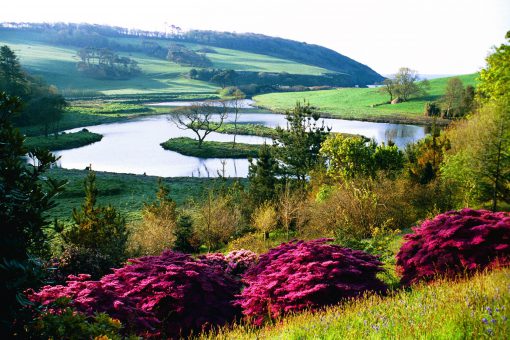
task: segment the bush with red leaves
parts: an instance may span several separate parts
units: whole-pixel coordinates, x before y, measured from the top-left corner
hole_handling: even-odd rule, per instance
[[[238,303],[242,306],[244,315],[257,325],[261,325],[266,316],[277,318],[285,313],[307,309],[314,309],[324,306],[335,304],[343,299],[355,297],[367,291],[382,292],[386,290],[385,284],[375,277],[377,273],[383,271],[381,262],[376,257],[363,252],[328,244],[329,239],[319,239],[306,242],[302,241],[293,241],[279,246],[260,256],[258,264],[246,272],[243,278],[246,288],[242,291]]]
[[[464,209],[460,211],[451,211],[438,215],[433,220],[427,220],[417,227],[413,228],[414,233],[404,237],[407,242],[403,244],[397,256],[397,265],[402,274],[401,282],[406,285],[414,284],[422,280],[428,281],[439,275],[451,277],[464,273],[468,274],[485,268],[489,268],[510,263],[510,214],[502,212],[493,212],[482,210]]]
[[[225,324],[240,314],[239,308],[234,305],[235,296],[240,291],[240,283],[232,278],[217,266],[211,265],[195,260],[188,255],[167,251],[159,256],[150,256],[129,260],[131,264],[119,269],[115,269],[113,274],[106,275],[97,281],[90,281],[90,276],[85,274],[70,277],[66,286],[45,286],[41,291],[29,293],[29,298],[44,305],[49,305],[59,298],[66,297],[71,299],[71,306],[88,315],[92,315],[96,312],[104,312],[128,326],[127,331],[133,331],[143,337],[154,337],[177,338],[213,326]]]

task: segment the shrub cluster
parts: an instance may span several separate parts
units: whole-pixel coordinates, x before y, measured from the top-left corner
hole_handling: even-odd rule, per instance
[[[406,243],[402,246],[397,256],[397,263],[402,273],[401,283],[408,285],[422,280],[430,280],[439,275],[453,276],[464,273],[469,273],[487,268],[510,263],[510,214],[502,212],[495,213],[484,210],[463,209],[459,211],[451,211],[438,215],[433,220],[427,220],[413,229],[414,233],[405,236]]]
[[[130,264],[96,281],[89,280],[90,275],[82,274],[70,277],[66,286],[45,286],[40,292],[29,292],[29,298],[33,301],[48,306],[60,298],[71,298],[71,307],[90,316],[96,313],[106,313],[129,327],[126,331],[133,331],[140,336],[147,337],[153,336],[174,338],[188,335],[213,325],[221,325],[235,318],[239,313],[239,308],[234,305],[235,295],[240,291],[240,283],[233,279],[218,266],[207,264],[180,253],[167,251],[158,256],[149,256],[130,260]]]
[[[217,266],[223,270],[227,273],[235,277],[238,277],[244,274],[245,272],[256,264],[258,258],[257,254],[249,250],[240,249],[232,251],[224,255],[220,253],[211,253],[199,256],[199,260],[202,262],[213,266]]]
[[[306,242],[302,241],[294,241],[282,244],[265,254],[260,256],[258,264],[247,271],[243,278],[246,287],[241,294],[239,302],[243,309],[243,313],[257,325],[261,325],[266,316],[276,318],[288,312],[317,308],[336,303],[343,299],[355,297],[367,291],[383,292],[386,288],[383,282],[376,278],[377,273],[383,271],[381,262],[376,257],[363,252],[328,244],[329,239],[319,239]]]

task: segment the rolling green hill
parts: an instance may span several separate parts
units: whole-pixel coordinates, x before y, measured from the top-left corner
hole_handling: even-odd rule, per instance
[[[410,101],[394,105],[386,104],[374,106],[385,102],[389,99],[387,95],[382,93],[376,88],[342,88],[333,90],[266,94],[254,97],[257,105],[270,109],[274,111],[282,112],[293,107],[297,101],[307,100],[312,105],[318,107],[320,112],[339,118],[378,121],[411,121],[419,122],[424,120],[423,114],[425,103],[439,99],[443,95],[448,78],[438,78],[430,81],[430,88],[427,96],[411,99]],[[463,75],[459,77],[465,86],[470,85],[476,85],[476,80],[477,74]]]
[[[220,87],[217,83],[189,78],[189,72],[193,67],[180,65],[160,57],[145,53],[144,46],[151,44],[164,51],[169,46],[177,46],[199,52],[211,61],[210,69],[226,70],[231,69],[239,73],[239,82],[251,83],[257,80],[260,75],[278,76],[280,81],[288,80],[293,85],[302,85],[306,86],[343,84],[352,86],[358,83],[370,83],[383,78],[367,67],[332,51],[319,46],[302,44],[288,40],[254,35],[230,36],[226,33],[207,32],[209,39],[197,34],[172,37],[159,37],[146,33],[119,33],[121,29],[107,26],[62,24],[48,25],[34,24],[29,27],[0,27],[0,45],[8,45],[18,56],[22,64],[30,73],[42,77],[47,83],[56,85],[66,97],[94,96],[103,95],[116,97],[142,95],[194,94],[206,97],[217,92]],[[109,48],[121,57],[129,57],[137,62],[142,71],[141,75],[125,80],[101,80],[88,77],[77,70],[77,63],[81,60],[77,52],[84,47]],[[274,44],[280,44],[283,51],[275,52]],[[239,43],[239,48],[234,48],[236,38]],[[315,58],[302,58],[311,53]],[[228,44],[220,39],[228,36]],[[257,43],[250,41],[257,36]],[[320,59],[322,55],[327,56],[324,60]]]

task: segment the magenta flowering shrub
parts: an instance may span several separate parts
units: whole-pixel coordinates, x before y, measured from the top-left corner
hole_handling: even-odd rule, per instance
[[[250,319],[257,325],[261,325],[266,317],[277,318],[285,313],[305,309],[314,309],[324,306],[334,304],[345,298],[355,297],[367,291],[385,292],[386,285],[375,277],[377,273],[383,271],[381,262],[374,256],[364,252],[329,244],[330,239],[320,239],[309,241],[294,241],[282,244],[259,257],[259,263],[245,273],[243,280],[246,286],[240,295],[238,303],[242,306],[244,315]]]
[[[510,214],[502,212],[493,212],[482,210],[463,209],[459,211],[451,211],[438,215],[434,219],[425,221],[419,226],[413,228],[414,233],[405,236],[405,242],[397,255],[397,265],[402,274],[401,282],[406,285],[413,284],[421,280],[430,280],[439,275],[451,277],[463,273],[469,273],[486,268],[510,263]]]
[[[45,286],[41,291],[29,293],[29,298],[44,305],[51,304],[61,297],[71,298],[71,307],[88,315],[103,312],[119,320],[128,327],[127,331],[135,331],[139,336],[152,337],[178,338],[211,326],[221,325],[233,319],[240,314],[240,309],[234,303],[235,297],[240,289],[240,283],[229,276],[219,266],[211,265],[195,260],[191,256],[170,251],[166,251],[159,256],[150,256],[129,260],[131,264],[119,269],[115,269],[113,274],[106,275],[97,281],[91,281],[89,275],[70,276],[66,286]]]
[[[250,250],[240,249],[242,250],[237,250],[229,252],[225,257],[226,261],[228,262],[227,269],[231,274],[236,275],[241,275],[243,274],[257,263],[258,258],[257,254]]]

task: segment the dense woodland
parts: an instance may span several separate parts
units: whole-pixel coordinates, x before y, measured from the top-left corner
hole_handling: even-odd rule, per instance
[[[250,161],[248,181],[213,180],[201,199],[177,206],[168,187],[160,182],[155,200],[144,203],[140,220],[128,220],[115,206],[99,204],[95,172],[88,171],[84,179],[85,198],[81,206],[69,211],[69,219],[49,221],[46,213],[55,206],[55,196],[65,188],[65,181],[57,181],[45,174],[56,158],[46,150],[36,148],[30,155],[38,160],[35,166],[27,165],[23,157],[27,154],[23,136],[15,126],[40,121],[55,125],[66,102],[48,87],[22,71],[15,55],[4,45],[0,57],[0,218],[3,222],[0,274],[5,279],[2,283],[2,334],[27,338],[75,336],[123,338],[128,336],[171,338],[186,336],[242,318],[246,323],[260,326],[293,312],[317,309],[371,292],[384,296],[392,288],[406,288],[444,276],[450,278],[508,264],[510,257],[510,216],[505,211],[510,211],[510,34],[507,43],[496,48],[487,60],[476,89],[465,89],[454,79],[434,111],[429,106],[425,114],[456,119],[443,131],[433,126],[430,135],[402,150],[391,143],[384,145],[364,137],[334,134],[318,122],[320,117],[312,103],[300,102],[286,113],[287,129],[277,128],[273,144],[262,146],[257,158]],[[59,30],[64,38],[80,31],[108,36],[138,34],[107,27],[62,25],[39,25],[36,29]],[[182,41],[206,41],[213,46],[227,46],[236,35],[194,32],[176,33]],[[47,97],[61,100],[46,110],[29,104]],[[295,42],[275,40],[281,48],[274,54],[291,53]],[[247,48],[268,42],[256,35],[244,37]],[[410,233],[395,257],[394,243],[402,238],[402,231]],[[326,55],[310,53],[309,58],[327,59],[329,50],[318,50]],[[396,87],[405,101],[413,94]],[[87,54],[84,63],[98,57]]]

